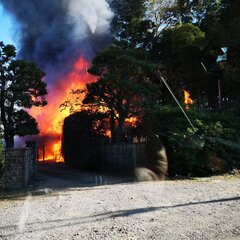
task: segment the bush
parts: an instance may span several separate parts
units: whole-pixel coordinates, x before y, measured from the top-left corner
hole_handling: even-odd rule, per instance
[[[98,169],[100,161],[100,155],[101,142],[106,140],[106,138],[103,134],[102,130],[101,121],[102,116],[100,113],[96,114],[86,111],[81,111],[83,112],[78,112],[71,115],[64,120],[63,131],[62,153],[64,157],[65,162],[69,167],[74,168],[94,169],[94,170]]]
[[[157,107],[145,117],[143,125],[152,131],[160,137],[167,149],[169,161],[169,176],[181,175],[186,176],[190,175],[195,176],[205,176],[214,173],[221,173],[231,169],[240,167],[239,155],[240,151],[240,118],[230,110],[226,110],[221,112],[202,111],[194,110],[188,110],[187,113],[196,129],[196,131],[193,130],[179,108],[168,106],[163,107]]]

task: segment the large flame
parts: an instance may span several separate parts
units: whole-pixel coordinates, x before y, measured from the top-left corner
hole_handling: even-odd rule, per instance
[[[96,81],[96,77],[92,75],[88,74],[87,70],[90,66],[88,62],[81,56],[76,62],[72,71],[65,76],[60,77],[56,82],[56,83],[50,86],[49,93],[47,97],[48,103],[47,107],[41,108],[34,108],[30,110],[30,114],[36,119],[39,125],[40,133],[40,137],[38,137],[39,153],[39,160],[51,160],[55,161],[60,162],[64,161],[61,155],[61,141],[62,127],[64,119],[70,114],[68,109],[60,110],[59,105],[67,100],[73,100],[74,96],[70,94],[71,90],[81,89],[85,88],[86,84]]]
[[[49,104],[43,108],[32,108],[29,112],[37,121],[39,126],[40,132],[40,136],[34,137],[38,145],[38,161],[46,161],[65,162],[61,154],[62,132],[63,121],[66,117],[70,115],[69,108],[60,109],[60,105],[65,102],[69,100],[69,102],[74,102],[76,95],[71,94],[72,90],[83,89],[85,88],[87,83],[95,82],[97,79],[97,77],[90,74],[86,71],[91,65],[81,56],[76,62],[72,71],[56,80],[54,84],[49,86],[47,99]],[[137,117],[132,117],[126,120],[126,124],[133,127],[136,127],[138,121]],[[105,128],[106,132],[106,136],[111,137],[110,127],[109,126]],[[102,112],[108,111],[104,107],[97,109]],[[78,96],[77,97],[83,98],[84,96]]]

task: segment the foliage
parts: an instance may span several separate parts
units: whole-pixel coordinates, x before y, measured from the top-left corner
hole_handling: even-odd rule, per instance
[[[4,45],[1,41],[0,46],[0,86],[1,90],[0,95],[1,120],[4,130],[4,138],[6,142],[6,148],[13,147],[14,143],[13,139],[15,135],[24,136],[34,134],[38,134],[37,122],[23,109],[32,107],[33,106],[42,107],[46,105],[45,95],[47,94],[46,85],[42,80],[44,73],[33,63],[23,60],[15,60],[15,55],[16,55],[14,46],[10,45]]]
[[[124,134],[124,125],[125,119],[134,116],[144,119],[142,126],[149,129],[142,135],[147,136],[160,135],[167,146],[170,159],[170,171],[172,175],[179,174],[205,175],[211,173],[212,169],[209,160],[213,158],[228,163],[228,169],[239,164],[239,107],[240,44],[239,18],[240,6],[238,0],[178,0],[174,1],[156,0],[121,0],[110,2],[115,10],[115,15],[112,25],[112,30],[114,37],[114,46],[104,50],[97,55],[89,72],[97,76],[99,81],[87,85],[87,94],[83,104],[91,104],[105,111],[110,122],[113,141],[121,141]],[[177,98],[183,100],[183,88],[189,91],[194,102],[196,109],[187,112],[197,129],[197,132],[192,131],[179,109],[168,106],[173,102],[173,98],[159,80],[160,75],[165,77]],[[227,59],[218,63],[217,59],[222,53],[221,47],[228,47]]]
[[[103,123],[102,119],[105,117],[104,114],[98,113],[93,113],[89,111],[82,111],[73,114],[68,117],[64,120],[63,131],[63,136],[62,153],[65,159],[65,163],[69,166],[73,168],[97,168],[99,163],[100,157],[100,143],[108,140],[104,135],[102,123]]]
[[[217,27],[219,28],[219,33],[221,34],[217,37],[220,37],[222,43],[226,46],[232,47],[239,46],[239,42],[240,34],[239,25],[240,17],[239,13],[240,9],[239,1],[237,0],[222,0],[221,9],[218,23]]]
[[[170,0],[148,0],[146,4],[147,9],[146,14],[146,18],[152,21],[153,23],[153,28],[152,30],[154,34],[154,36],[158,36],[160,35],[162,30],[170,26],[171,25],[169,19],[170,17],[169,12],[168,10],[173,6],[174,2]]]
[[[240,131],[240,118],[228,111],[219,112],[203,111],[191,110],[187,112],[195,127],[196,131],[192,129],[180,110],[178,108],[167,106],[162,107],[158,106],[147,116],[146,116],[144,121],[145,123],[145,132],[149,130],[160,136],[167,148],[170,169],[168,173],[172,176],[179,175],[187,176],[188,174],[201,176],[211,174],[212,170],[210,163],[210,158],[215,157],[226,162],[226,168],[225,170],[240,166],[240,161],[239,157],[240,149],[239,145],[240,141],[239,135]]]
[[[172,27],[181,24],[185,24],[190,23],[195,24],[199,26],[205,25],[210,22],[214,20],[216,21],[218,16],[220,12],[221,4],[221,0],[177,0],[173,1],[169,0],[148,0],[147,3],[148,8],[148,12],[147,16],[154,20],[154,21],[158,27],[158,29]]]
[[[184,87],[191,91],[191,95],[197,97],[210,86],[206,86],[205,79],[207,78],[204,70],[201,64],[203,56],[202,51],[204,47],[205,41],[205,34],[197,27],[191,24],[182,24],[162,31],[161,40],[161,44],[159,53],[159,56],[155,56],[161,63],[162,69],[162,74],[164,74],[176,96],[180,99],[182,95],[181,89]],[[172,100],[167,98],[168,103]],[[169,93],[166,94],[169,96]]]
[[[189,90],[196,103],[207,106],[211,109],[216,109],[219,107],[218,102],[218,81],[222,80],[223,70],[216,62],[218,55],[221,55],[221,47],[225,46],[229,46],[229,42],[225,41],[227,35],[230,39],[233,34],[224,34],[225,31],[222,26],[228,25],[226,28],[231,29],[233,22],[237,21],[237,14],[231,14],[233,21],[229,21],[224,15],[227,9],[232,13],[237,11],[231,10],[234,5],[229,3],[227,4],[222,1],[216,0],[212,1],[208,0],[196,0],[191,1],[187,0],[167,1],[158,0],[156,1],[148,1],[147,19],[153,20],[154,24],[152,31],[158,34],[153,38],[152,47],[150,51],[153,58],[161,64],[163,73],[169,81],[172,88],[176,96],[181,97],[181,91],[178,90],[183,87]],[[240,59],[236,56],[238,52],[235,46],[235,52],[229,48],[229,52],[235,55],[234,59]],[[235,35],[240,31],[234,26],[233,31]],[[229,98],[230,93],[225,94],[223,91],[224,98]],[[228,62],[230,62],[230,53],[228,57]],[[163,99],[168,102],[171,99]]]
[[[93,61],[93,65],[89,71],[90,73],[99,77],[98,81],[87,85],[87,93],[84,103],[93,103],[107,110],[110,119],[113,142],[118,141],[122,141],[124,138],[124,128],[125,120],[128,118],[139,115],[142,110],[143,105],[147,103],[147,99],[151,99],[152,102],[154,95],[159,90],[154,83],[157,66],[149,60],[146,54],[139,50],[123,50],[117,47],[111,47],[101,52]],[[115,129],[115,121],[117,121],[117,129]]]
[[[134,48],[147,42],[143,39],[148,39],[148,30],[150,26],[149,23],[151,22],[144,20],[144,18],[146,9],[144,0],[122,0],[118,1],[112,1],[112,7],[115,11],[115,16],[112,23],[112,31],[115,37],[115,43],[124,48]]]

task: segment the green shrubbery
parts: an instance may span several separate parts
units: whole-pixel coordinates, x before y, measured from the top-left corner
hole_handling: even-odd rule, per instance
[[[169,160],[169,175],[172,176],[178,175],[189,176],[204,176],[213,173],[221,173],[240,166],[240,117],[232,111],[228,110],[217,112],[194,110],[188,110],[187,113],[192,121],[197,131],[193,130],[180,110],[177,108],[169,106],[163,107],[156,107],[145,121],[146,121],[148,127],[153,127],[154,131],[163,141],[167,149]]]

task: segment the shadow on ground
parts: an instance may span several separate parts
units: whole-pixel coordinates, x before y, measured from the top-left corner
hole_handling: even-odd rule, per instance
[[[45,163],[38,163],[37,176],[35,180],[28,188],[24,189],[7,191],[1,194],[0,195],[0,200],[5,198],[17,200],[17,198],[25,197],[30,191],[34,195],[39,195],[51,193],[53,191],[69,190],[79,188],[92,188],[97,186],[101,186],[119,184],[130,183],[134,182],[134,178],[129,176],[111,175],[104,173],[100,172],[77,170],[68,168],[64,163],[47,162]]]
[[[236,197],[217,199],[206,201],[192,202],[175,205],[166,206],[152,207],[140,208],[124,210],[115,211],[100,213],[102,214],[91,215],[84,217],[79,217],[64,219],[50,220],[46,221],[42,221],[31,223],[27,223],[26,229],[23,233],[29,233],[41,231],[45,231],[49,230],[62,228],[77,225],[96,222],[109,219],[111,218],[128,217],[139,214],[143,214],[145,213],[159,211],[163,209],[167,209],[182,208],[194,205],[198,205],[213,204],[234,201],[240,201],[240,197]],[[16,233],[17,225],[10,225],[8,226],[0,227],[0,231],[6,231],[11,232],[4,236],[15,236],[21,233]]]
[[[36,183],[36,187],[45,187],[59,190],[64,189],[73,188],[88,187],[92,187],[104,185],[108,185],[133,182],[135,180],[130,176],[111,175],[101,172],[92,171],[88,171],[73,169],[68,168],[65,164],[61,163],[38,163],[38,178]]]

